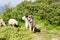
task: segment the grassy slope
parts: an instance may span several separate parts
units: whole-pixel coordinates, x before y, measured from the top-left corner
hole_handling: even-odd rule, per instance
[[[42,23],[40,22],[38,23],[37,21],[36,27],[42,31],[40,32],[35,33],[29,32],[29,29],[25,29],[25,27],[21,27],[23,26],[16,28],[17,27],[8,26],[4,27],[0,27],[0,40],[50,40],[55,37],[57,37],[55,38],[60,40],[59,38],[60,34],[60,30],[57,30],[56,28],[49,30],[46,29],[47,25],[46,25],[43,24],[43,21]],[[53,25],[48,25],[49,26],[51,27]]]

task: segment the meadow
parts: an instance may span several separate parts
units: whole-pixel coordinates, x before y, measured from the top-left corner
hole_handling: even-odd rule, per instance
[[[8,25],[4,27],[5,26],[0,27],[0,40],[51,40],[55,38],[56,39],[60,40],[60,28],[59,30],[60,27],[58,27],[51,25],[46,25],[45,26],[46,22],[42,23],[44,22],[37,22],[36,27],[41,31],[39,32],[34,33],[29,31],[29,29],[26,29],[25,26],[16,27],[12,26],[8,26]],[[45,23],[45,24],[44,25],[44,23]],[[54,27],[54,28],[53,29],[53,27]]]

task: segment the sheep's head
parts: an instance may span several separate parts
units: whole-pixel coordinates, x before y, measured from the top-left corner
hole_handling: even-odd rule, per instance
[[[23,15],[22,20],[26,21],[27,17],[25,15],[24,17]]]

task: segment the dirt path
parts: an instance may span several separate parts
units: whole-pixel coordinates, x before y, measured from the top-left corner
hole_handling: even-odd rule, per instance
[[[60,40],[60,36],[56,35],[58,34],[49,33],[45,33],[49,31],[44,30],[39,34],[33,34],[32,36],[32,40]]]
[[[32,38],[32,40],[47,40],[42,36],[41,36],[34,34]]]

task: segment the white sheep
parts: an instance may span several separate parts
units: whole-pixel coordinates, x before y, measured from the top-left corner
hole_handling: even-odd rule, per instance
[[[9,25],[18,27],[18,21],[17,21],[14,19],[9,19],[8,23]]]
[[[4,23],[3,19],[0,19],[0,26],[6,26],[5,21]]]

